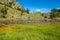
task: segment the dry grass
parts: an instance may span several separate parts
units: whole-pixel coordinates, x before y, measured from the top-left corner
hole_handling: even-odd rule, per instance
[[[8,25],[0,28],[0,32],[2,32],[13,29],[13,27],[14,26]]]

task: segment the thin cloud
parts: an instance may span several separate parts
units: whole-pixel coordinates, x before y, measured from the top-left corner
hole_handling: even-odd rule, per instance
[[[51,9],[45,8],[30,8],[30,11],[31,13],[36,12],[46,13],[51,11]]]
[[[40,12],[41,10],[40,9],[36,9],[36,12]]]
[[[41,9],[37,9],[34,11],[44,13],[50,12],[50,9],[42,8]]]

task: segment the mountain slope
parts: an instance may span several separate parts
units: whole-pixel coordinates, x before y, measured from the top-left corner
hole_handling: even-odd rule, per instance
[[[1,11],[2,7],[4,11],[4,7],[5,5],[7,9],[7,13],[6,17],[10,19],[16,19],[21,17],[21,15],[22,11],[20,11],[25,9],[17,2],[11,4],[13,5],[9,6],[6,4],[6,5],[3,3],[2,2],[3,0],[2,1],[0,0],[1,4],[0,2],[0,17],[2,17],[3,13],[1,13]],[[5,2],[6,2],[6,1],[5,0]]]

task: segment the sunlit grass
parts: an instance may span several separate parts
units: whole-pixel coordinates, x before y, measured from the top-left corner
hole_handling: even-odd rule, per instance
[[[58,20],[60,20],[60,17],[57,17],[59,18],[55,18]]]
[[[55,23],[51,23],[47,24],[13,24],[11,25],[15,27],[11,30],[3,31],[5,32],[0,32],[0,40],[60,40],[60,25]]]
[[[10,20],[8,18],[0,18],[0,23],[1,21]]]

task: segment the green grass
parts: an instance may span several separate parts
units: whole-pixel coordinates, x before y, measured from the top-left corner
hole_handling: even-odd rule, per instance
[[[0,18],[0,23],[1,21],[10,20],[8,18]]]
[[[55,18],[58,20],[60,20],[60,17],[57,17],[59,18]]]
[[[54,23],[50,23],[48,24],[12,24],[13,27],[14,25],[14,29],[8,31],[8,30],[4,32],[0,32],[0,40],[60,40],[60,24]]]

